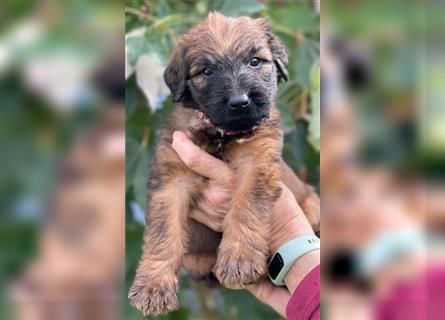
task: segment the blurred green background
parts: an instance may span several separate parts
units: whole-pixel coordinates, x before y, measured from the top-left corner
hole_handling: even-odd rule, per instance
[[[163,80],[163,71],[171,56],[178,38],[190,28],[206,18],[209,11],[218,11],[229,16],[267,17],[274,31],[287,46],[289,57],[289,82],[281,84],[277,104],[281,112],[285,134],[284,157],[288,164],[304,179],[319,189],[319,129],[320,99],[319,36],[320,32],[318,3],[292,0],[262,1],[230,1],[226,0],[194,1],[140,1],[126,1],[125,15],[126,85],[126,278],[127,290],[131,284],[141,251],[143,228],[143,218],[147,195],[146,186],[149,172],[148,167],[159,134],[167,114],[171,111],[173,104]],[[180,301],[181,309],[161,318],[166,319],[276,319],[280,318],[273,310],[259,302],[247,292],[224,289],[211,289],[184,276],[181,281]],[[126,319],[142,319],[141,314],[126,302]]]
[[[122,5],[111,2],[92,2],[72,0],[61,3],[53,1],[1,1],[0,6],[0,147],[1,151],[0,182],[0,319],[12,319],[7,291],[10,282],[18,277],[38,253],[40,233],[54,219],[48,212],[48,204],[55,190],[54,183],[57,163],[83,130],[93,123],[101,113],[108,101],[101,89],[94,85],[91,79],[107,60],[112,48],[116,49],[115,40],[122,41],[118,32],[123,30]]]

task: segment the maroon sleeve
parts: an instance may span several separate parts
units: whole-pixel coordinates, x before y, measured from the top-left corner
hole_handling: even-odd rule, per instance
[[[287,305],[286,312],[287,318],[290,320],[304,320],[311,319],[309,320],[320,319],[320,266],[317,266],[304,278],[295,290]]]
[[[397,281],[388,293],[376,302],[374,313],[376,319],[414,319],[418,320],[437,319],[445,319],[445,265],[436,265],[434,266],[428,266],[424,273],[412,279],[406,279]]]

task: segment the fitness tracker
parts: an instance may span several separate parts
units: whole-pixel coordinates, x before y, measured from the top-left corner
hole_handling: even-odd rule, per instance
[[[275,285],[280,286],[285,285],[283,280],[291,267],[295,260],[307,253],[314,250],[320,249],[320,240],[317,236],[313,235],[304,235],[291,240],[280,247],[272,257],[268,265],[268,274],[269,278]]]

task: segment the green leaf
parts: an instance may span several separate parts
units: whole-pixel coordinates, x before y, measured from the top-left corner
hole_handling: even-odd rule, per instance
[[[319,61],[315,61],[313,65],[310,72],[310,89],[314,91],[319,91],[320,89],[320,66]]]
[[[156,3],[156,5],[154,7],[154,12],[156,17],[164,17],[170,15],[172,12],[171,6],[170,5],[171,1],[161,0],[157,0]]]
[[[131,37],[127,38],[126,43],[126,58],[130,66],[134,66],[136,63],[139,57],[143,52],[145,43],[143,36],[133,36],[135,37]]]
[[[285,135],[284,139],[283,156],[284,160],[297,172],[306,170],[307,166],[305,162],[305,158],[308,148],[308,144],[305,137],[305,134],[307,130],[307,125],[306,121],[300,120],[295,123],[296,130],[294,130]]]
[[[310,71],[313,64],[319,57],[319,42],[312,39],[304,39],[300,44],[298,48],[295,62],[296,68],[296,81],[305,89],[309,90],[310,86]]]
[[[197,12],[201,15],[203,15],[208,11],[207,7],[208,5],[207,1],[204,1],[202,0],[197,2],[195,7]]]
[[[241,1],[225,0],[220,1],[216,0],[211,0],[209,4],[209,11],[217,11],[227,16],[231,16],[235,17],[240,16],[250,15],[254,13],[257,13],[265,9],[265,5],[262,4],[254,0],[245,0]]]
[[[292,131],[295,129],[295,122],[292,114],[289,109],[287,104],[282,102],[279,100],[277,103],[278,109],[280,110],[281,114],[281,118],[283,129],[285,133]]]
[[[309,118],[308,135],[308,141],[313,147],[316,151],[320,151],[320,66],[317,60],[313,65],[310,72],[311,92],[310,91],[311,101],[311,113]]]
[[[132,185],[136,175],[141,158],[142,154],[142,149],[141,151],[140,145],[137,141],[127,135],[126,138],[126,150],[125,148],[126,156],[126,164],[125,168],[126,172],[126,189],[128,190]]]
[[[308,6],[304,4],[302,5],[295,5],[293,10],[290,8],[286,7],[282,9],[274,10],[270,10],[270,14],[273,21],[275,21],[284,26],[294,31],[306,32],[313,31],[319,29],[319,16]]]

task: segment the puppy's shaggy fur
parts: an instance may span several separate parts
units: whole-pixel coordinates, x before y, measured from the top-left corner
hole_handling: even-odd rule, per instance
[[[143,254],[129,295],[131,303],[146,314],[162,314],[178,308],[178,272],[181,265],[193,276],[200,277],[213,273],[222,285],[235,288],[255,282],[267,273],[268,245],[270,212],[280,193],[279,182],[283,181],[292,191],[313,225],[317,225],[319,220],[319,199],[310,187],[301,182],[281,160],[282,136],[279,113],[274,104],[278,83],[281,79],[288,80],[287,68],[288,58],[283,45],[271,32],[265,19],[229,18],[217,13],[211,13],[206,20],[191,30],[181,38],[171,62],[165,72],[165,79],[177,104],[162,132],[151,167],[150,194],[147,217],[147,228],[144,238]],[[172,148],[172,135],[175,130],[185,131],[193,142],[208,152],[225,161],[236,173],[236,180],[227,182],[234,190],[231,206],[225,216],[222,233],[218,233],[188,217],[195,207],[208,180],[189,170],[186,164],[193,163],[196,159],[188,158],[185,165]]]

